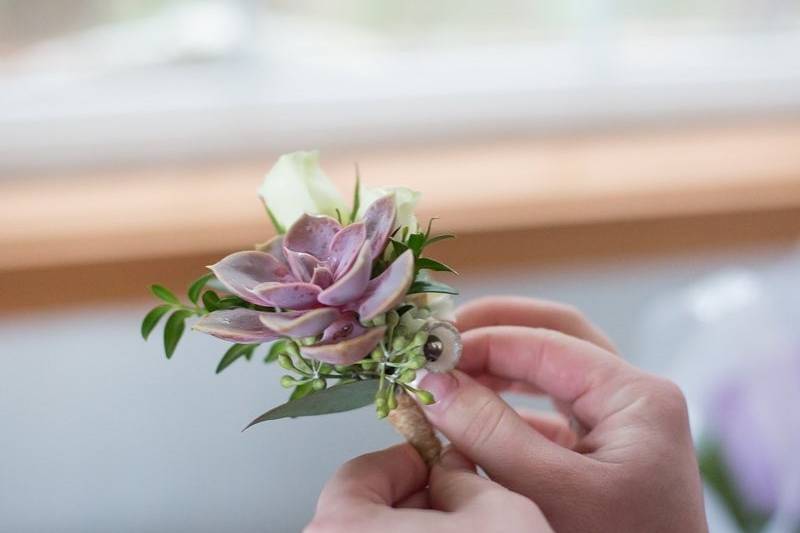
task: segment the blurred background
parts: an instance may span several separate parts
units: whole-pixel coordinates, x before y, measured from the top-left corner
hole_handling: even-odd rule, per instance
[[[368,185],[403,185],[423,191],[420,219],[439,215],[438,228],[460,237],[440,244],[436,255],[460,271],[461,300],[497,293],[552,298],[576,305],[610,334],[628,360],[677,380],[689,397],[694,431],[706,478],[711,531],[796,531],[800,522],[800,464],[792,452],[800,445],[800,349],[800,253],[800,4],[790,0],[550,1],[498,0],[377,2],[365,0],[0,0],[0,475],[0,531],[297,531],[310,517],[322,482],[346,459],[399,440],[368,409],[322,418],[281,421],[239,433],[245,422],[286,398],[274,366],[239,361],[217,377],[213,373],[225,344],[210,338],[190,335],[168,362],[156,337],[146,344],[139,335],[139,320],[153,303],[145,288],[157,280],[178,291],[216,259],[270,237],[272,231],[255,193],[263,175],[281,152],[320,147],[323,165],[346,195],[352,190],[356,162]]]

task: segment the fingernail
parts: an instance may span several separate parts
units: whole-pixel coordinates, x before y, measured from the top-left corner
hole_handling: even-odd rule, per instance
[[[473,466],[471,462],[459,452],[452,448],[448,448],[441,456],[438,463],[441,467],[447,470],[472,470]]]
[[[433,394],[435,401],[433,404],[426,406],[426,409],[436,412],[444,409],[452,398],[458,386],[458,381],[451,373],[439,373],[429,372],[422,380],[419,385],[420,389],[426,390]]]

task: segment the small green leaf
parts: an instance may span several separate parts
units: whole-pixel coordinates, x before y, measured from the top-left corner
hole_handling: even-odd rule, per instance
[[[416,262],[416,268],[419,270],[425,269],[435,271],[446,272],[450,272],[456,274],[458,273],[447,265],[432,259],[428,258],[419,258]]]
[[[176,296],[169,290],[163,286],[158,284],[155,284],[150,287],[152,293],[158,298],[168,303],[176,305],[180,305],[180,302]]]
[[[251,357],[254,351],[260,344],[241,344],[237,343],[230,347],[225,353],[219,363],[216,370],[217,375],[239,358],[243,357],[249,360]]]
[[[210,312],[212,312],[219,309],[219,303],[220,299],[216,292],[212,290],[208,290],[203,293],[202,297],[202,301],[205,308]]]
[[[188,289],[187,293],[188,297],[193,304],[197,304],[200,293],[205,286],[208,281],[214,277],[214,273],[207,273],[196,280],[192,283]]]
[[[178,310],[171,314],[166,323],[164,330],[164,345],[166,357],[169,359],[173,354],[177,345],[185,330],[185,321],[193,312],[186,310]]]
[[[236,296],[228,296],[221,299],[217,302],[217,309],[228,309],[236,307],[248,307],[248,303],[240,297]]]
[[[143,320],[141,327],[141,333],[143,338],[147,340],[150,334],[163,316],[173,308],[169,305],[165,304],[156,307],[147,313]]]
[[[308,395],[313,392],[313,383],[314,382],[310,381],[299,385],[294,389],[289,398],[290,402],[298,400]]]
[[[272,343],[264,360],[265,363],[270,363],[276,361],[279,355],[283,353],[287,352],[286,346],[291,342],[289,339],[282,339]]]
[[[349,222],[352,223],[356,220],[358,211],[360,207],[360,173],[358,165],[356,163],[355,168],[356,174],[356,178],[352,209],[350,216]]]
[[[262,199],[263,204],[268,215],[276,231],[279,235],[284,234],[286,230],[283,225],[279,222],[272,211]]]
[[[378,385],[378,380],[373,379],[337,385],[319,392],[293,400],[272,409],[263,414],[251,422],[245,429],[261,422],[283,418],[320,415],[347,411],[355,409],[371,404],[374,400]]]
[[[433,281],[416,280],[412,284],[407,294],[428,293],[441,293],[457,295],[458,291],[452,287],[443,283]]]
[[[430,245],[443,240],[455,238],[455,235],[451,234],[442,234],[433,237],[427,240],[425,244],[426,248],[429,244]]]

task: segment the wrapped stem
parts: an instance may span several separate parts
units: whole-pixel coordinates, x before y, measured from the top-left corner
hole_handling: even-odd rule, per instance
[[[414,399],[401,389],[397,393],[397,407],[390,412],[388,416],[389,421],[400,434],[415,448],[429,467],[437,461],[442,451],[442,445],[433,428],[421,408]]]

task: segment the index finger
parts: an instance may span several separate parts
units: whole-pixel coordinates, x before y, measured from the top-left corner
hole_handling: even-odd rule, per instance
[[[618,393],[640,377],[641,373],[622,359],[590,342],[551,330],[513,326],[495,326],[475,329],[464,332],[462,336],[463,352],[459,367],[471,374],[486,373],[503,378],[525,382],[544,392],[556,400],[570,405],[572,412],[582,424],[592,427],[611,414],[620,410],[635,400],[634,396]]]
[[[477,299],[463,305],[456,311],[458,328],[462,331],[491,326],[522,326],[551,329],[589,341],[611,352],[616,352],[616,348],[608,337],[585,317],[579,310],[569,305],[547,300],[509,296],[490,296]]]
[[[324,487],[319,498],[318,509],[378,504],[390,507],[425,487],[428,479],[428,470],[419,454],[409,444],[403,444],[380,451],[360,456],[344,464]]]

